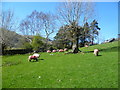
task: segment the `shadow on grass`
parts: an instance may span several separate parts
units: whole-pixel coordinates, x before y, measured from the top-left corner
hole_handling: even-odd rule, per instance
[[[101,56],[103,55],[99,55],[97,56]]]
[[[33,59],[29,62],[39,62],[41,60],[45,60],[43,59],[36,59],[38,60]]]
[[[37,59],[40,60],[45,60],[43,59]]]

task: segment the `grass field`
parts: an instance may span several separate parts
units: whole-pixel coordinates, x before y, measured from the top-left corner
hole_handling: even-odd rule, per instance
[[[118,42],[112,42],[114,43],[110,43],[99,45],[91,46],[87,48],[79,48],[84,52],[89,51],[93,51],[94,48],[99,48],[101,51],[99,56],[94,56],[92,52],[81,54],[83,53],[73,54],[66,54],[66,55],[63,53],[53,53],[53,55],[51,55],[48,53],[42,53],[40,58],[38,62],[28,62],[27,59],[29,55],[29,54],[20,55],[4,56],[2,58],[2,87],[5,88],[118,88]]]

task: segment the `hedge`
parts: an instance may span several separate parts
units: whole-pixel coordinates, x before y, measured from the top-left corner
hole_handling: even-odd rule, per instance
[[[24,54],[29,53],[34,51],[31,49],[13,49],[11,50],[5,50],[1,53],[4,55],[9,55],[20,54]]]

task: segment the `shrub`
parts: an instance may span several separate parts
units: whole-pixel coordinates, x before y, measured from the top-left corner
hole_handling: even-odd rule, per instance
[[[31,44],[28,42],[27,42],[23,44],[23,48],[28,49],[32,49],[33,48]]]
[[[40,36],[34,36],[32,43],[33,50],[35,51],[39,51],[40,48],[44,46],[42,45],[44,45],[42,41],[42,37]]]
[[[3,56],[4,55],[9,55],[20,54],[24,54],[28,53],[33,52],[32,49],[15,49],[11,50],[4,50]]]

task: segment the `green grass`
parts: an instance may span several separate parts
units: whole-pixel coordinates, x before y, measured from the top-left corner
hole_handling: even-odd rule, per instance
[[[2,84],[3,88],[117,88],[118,86],[118,51],[114,48],[115,49],[110,49],[110,48],[115,47],[117,48],[118,45],[115,41],[114,43],[110,43],[106,44],[107,45],[98,45],[89,47],[89,49],[87,48],[81,48],[83,52],[84,51],[90,51],[94,48],[102,47],[101,48],[105,47],[105,50],[101,51],[99,56],[94,56],[93,53],[89,53],[81,54],[82,53],[74,54],[66,54],[66,55],[63,53],[53,53],[53,55],[51,55],[47,53],[42,53],[40,58],[38,62],[28,62],[27,59],[29,55],[29,54],[20,55],[4,56],[3,56],[2,60],[3,58],[2,66],[3,64],[2,71]],[[108,48],[108,44],[109,44],[109,47]]]
[[[113,52],[114,51],[118,51],[118,41],[114,41],[116,42],[107,43],[98,45],[95,45],[87,47],[80,48],[80,50],[84,52],[91,51],[92,51],[97,48],[98,49],[102,51],[108,51]],[[120,46],[119,45],[119,47],[120,47]]]

